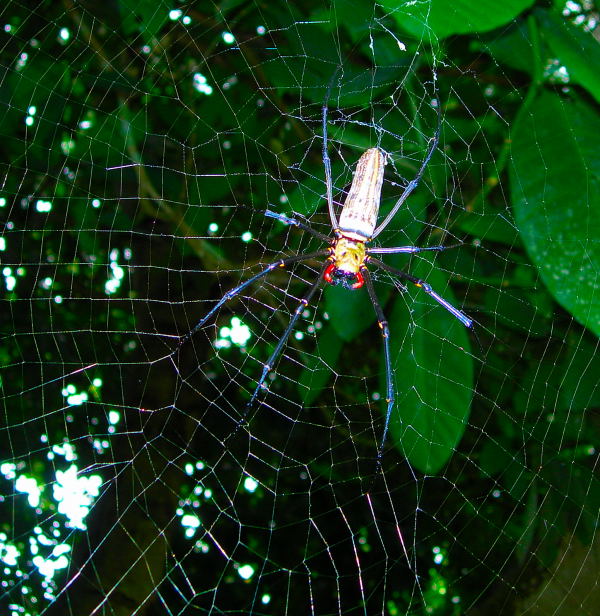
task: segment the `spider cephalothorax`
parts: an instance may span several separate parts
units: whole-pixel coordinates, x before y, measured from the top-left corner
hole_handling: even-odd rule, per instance
[[[340,236],[334,240],[330,249],[330,254],[329,259],[331,262],[324,271],[323,278],[327,283],[335,285],[341,284],[347,288],[353,289],[357,289],[363,286],[364,282],[364,278],[361,271],[365,264],[366,252],[366,247],[364,242],[353,240],[344,236]]]

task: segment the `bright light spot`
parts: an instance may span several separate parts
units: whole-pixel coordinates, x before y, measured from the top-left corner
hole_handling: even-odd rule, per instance
[[[186,527],[192,528],[196,528],[200,527],[200,521],[198,517],[191,514],[187,514],[182,517],[181,524]]]
[[[28,60],[28,53],[24,52],[20,54],[19,59],[16,63],[16,70],[18,71],[25,67],[26,64]]]
[[[111,425],[115,425],[119,423],[121,416],[119,412],[113,409],[109,411],[108,416],[108,420]]]
[[[60,295],[56,295],[54,298],[55,303],[58,304],[62,304],[63,300],[63,297]]]
[[[397,42],[398,46],[401,51],[406,51],[406,45],[402,42],[398,40]]]
[[[225,43],[230,45],[234,43],[235,42],[235,38],[232,33],[226,31],[222,33],[222,38]]]
[[[196,530],[200,525],[200,519],[194,515],[190,514],[187,514],[182,517],[181,523],[185,530],[185,536],[190,539],[195,534]]]
[[[184,16],[182,19],[182,23],[185,25],[188,25],[192,22],[191,17],[187,16]]]
[[[77,391],[71,391],[71,387],[74,390],[76,389],[72,386],[68,387],[63,389],[62,393],[67,399],[67,403],[71,406],[79,406],[83,404],[88,401],[88,396],[87,392],[75,393]]]
[[[98,475],[77,477],[77,466],[71,465],[67,471],[56,470],[56,482],[53,487],[53,496],[58,504],[58,511],[68,518],[66,525],[68,527],[86,530],[86,526],[83,521],[88,514],[91,505],[99,493],[99,488],[102,483],[102,478]]]
[[[5,278],[5,284],[8,291],[13,291],[16,285],[17,279],[12,273],[12,269],[9,267],[5,267],[3,270],[3,274]]]
[[[261,603],[265,605],[269,604],[271,600],[271,596],[267,594],[263,594],[261,598]]]
[[[197,461],[196,464],[196,469],[201,470],[202,470],[205,468],[205,464],[201,461]]]
[[[44,213],[49,212],[52,208],[52,202],[50,201],[41,200],[37,200],[35,207],[38,212],[42,212]]]
[[[113,274],[115,278],[121,280],[124,276],[124,272],[123,268],[118,265],[118,264],[114,262],[110,264],[111,269],[113,270]]]
[[[193,87],[199,92],[207,95],[211,95],[213,91],[212,86],[208,85],[206,77],[200,73],[195,73],[193,77]]]
[[[41,491],[35,479],[28,477],[25,475],[20,475],[15,482],[16,491],[28,494],[28,501],[30,506],[34,508],[38,506],[40,501]]]
[[[82,392],[82,393],[67,397],[67,403],[72,406],[79,406],[83,404],[88,401],[88,396],[86,392]]]
[[[5,251],[6,249],[6,240],[4,237],[0,237],[0,251]]]
[[[0,198],[0,207],[5,207],[6,205],[6,199],[4,198]]]
[[[495,498],[499,498],[501,495],[501,491],[497,489],[495,489],[494,491],[493,489],[492,496]]]
[[[193,474],[194,470],[194,468],[192,464],[190,463],[186,463],[188,464],[185,464],[184,470],[187,475],[190,476]]]
[[[34,123],[34,118],[30,116],[26,116],[25,121],[26,126],[32,126]]]
[[[5,24],[4,27],[4,31],[8,33],[10,33],[12,30],[12,26],[9,24]]]
[[[243,565],[238,568],[238,573],[242,579],[248,580],[249,579],[253,576],[255,572],[254,568],[250,565]]]
[[[65,556],[61,556],[55,560],[46,559],[38,555],[32,559],[33,564],[37,567],[41,575],[42,575],[46,578],[52,578],[57,570],[66,568],[69,564],[69,560]]]
[[[258,26],[256,29],[257,34],[262,35],[263,35],[266,33],[266,29],[265,27],[261,25],[262,26]]]
[[[62,40],[65,41],[69,40],[70,36],[70,31],[66,28],[61,28],[60,32],[59,30],[59,35]]]
[[[61,142],[61,146],[60,146],[62,151],[65,155],[69,155],[71,151],[75,148],[75,144],[74,140],[70,139],[66,139]]]
[[[286,204],[288,201],[287,195],[283,194],[279,196],[279,202],[282,204]]]
[[[243,242],[250,242],[252,238],[253,237],[251,232],[249,231],[247,231],[242,234],[241,238]]]
[[[95,451],[100,454],[104,453],[104,449],[108,449],[109,445],[108,441],[102,441],[98,439],[94,439],[92,444]]]
[[[16,476],[16,464],[9,462],[5,462],[0,465],[0,473],[8,480],[13,480]]]
[[[210,233],[215,233],[218,231],[219,227],[219,226],[217,223],[213,222],[214,223],[210,223],[208,229]]]
[[[32,116],[33,116],[36,114],[37,110],[36,106],[33,106],[33,105],[28,108],[28,114]]]
[[[212,490],[208,489],[205,489],[203,494],[205,499],[209,500],[212,496]]]
[[[294,334],[295,339],[298,340],[302,340],[304,337],[304,333],[300,331],[296,331]]]
[[[440,564],[443,562],[444,558],[443,554],[439,553],[441,554],[436,554],[434,557],[434,563],[439,565]]]
[[[225,81],[223,85],[223,89],[227,90],[228,89],[234,85],[238,83],[238,78],[236,74],[232,75]]]
[[[61,445],[54,445],[52,448],[52,452],[58,455],[63,456],[65,460],[71,462],[77,459],[77,455],[75,449],[71,443],[66,442]]]
[[[257,488],[258,487],[258,483],[254,478],[250,477],[246,477],[244,481],[244,487],[248,492],[253,493]]]
[[[92,124],[91,121],[87,120],[84,120],[79,123],[79,127],[83,130],[87,130],[87,129],[91,128]]]
[[[570,76],[566,67],[567,66],[562,65],[558,59],[554,58],[549,60],[546,65],[544,71],[544,75],[548,78],[551,83],[560,83],[565,84],[570,82]]]
[[[125,274],[124,269],[118,264],[117,260],[119,256],[119,250],[113,249],[109,253],[110,262],[109,266],[110,270],[109,276],[105,284],[105,294],[110,295],[116,293],[120,287]]]
[[[94,387],[100,387],[104,384],[103,383],[102,379],[97,377],[93,379],[92,383]]]
[[[230,337],[233,343],[239,346],[243,346],[250,339],[251,335],[249,327],[243,323],[239,318],[235,317],[231,318],[232,329],[231,327]]]
[[[243,323],[238,317],[232,317],[231,322],[231,327],[222,327],[219,332],[219,337],[215,342],[215,346],[217,349],[222,348],[229,348],[232,343],[238,346],[243,347],[251,337],[251,332],[248,326]]]
[[[20,553],[16,547],[10,544],[6,544],[2,541],[0,544],[0,560],[8,566],[17,566],[17,560],[20,555]]]
[[[52,556],[56,557],[66,553],[70,552],[71,548],[69,545],[65,544],[61,544],[56,546],[55,546],[53,550],[52,551]]]
[[[174,9],[169,12],[169,19],[173,20],[174,21],[178,19],[182,16],[183,12],[183,11],[178,9]]]

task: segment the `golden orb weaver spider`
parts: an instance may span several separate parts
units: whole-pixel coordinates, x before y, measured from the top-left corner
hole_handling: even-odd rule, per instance
[[[238,427],[244,423],[246,416],[257,397],[301,314],[323,282],[355,290],[365,285],[374,309],[383,340],[386,376],[386,397],[387,407],[383,432],[377,455],[378,466],[380,465],[394,403],[394,392],[389,343],[389,328],[381,305],[377,297],[367,265],[372,265],[414,285],[429,295],[469,329],[474,321],[434,291],[428,283],[404,271],[390,266],[372,256],[398,253],[413,254],[425,251],[441,251],[447,248],[443,246],[418,247],[414,246],[388,247],[368,247],[369,243],[385,229],[402,205],[417,186],[438,144],[441,125],[441,111],[437,100],[438,126],[415,178],[408,183],[400,197],[382,222],[377,225],[385,166],[387,161],[386,154],[377,147],[366,150],[358,161],[353,180],[338,221],[334,209],[331,165],[327,145],[327,112],[328,88],[326,100],[322,108],[323,147],[322,153],[325,170],[326,195],[330,220],[334,236],[330,237],[313,229],[310,225],[285,215],[266,210],[265,215],[307,232],[330,246],[326,249],[279,259],[233,289],[227,292],[181,341],[180,345],[202,328],[225,303],[276,268],[321,257],[327,257],[319,275],[300,301],[285,330],[263,368],[262,374],[239,422]]]

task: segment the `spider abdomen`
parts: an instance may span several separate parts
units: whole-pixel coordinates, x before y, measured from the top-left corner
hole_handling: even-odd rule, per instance
[[[371,239],[376,226],[380,203],[386,157],[384,153],[378,148],[371,148],[364,152],[358,161],[352,184],[341,213],[339,221],[339,231],[347,238],[361,242],[365,242]]]

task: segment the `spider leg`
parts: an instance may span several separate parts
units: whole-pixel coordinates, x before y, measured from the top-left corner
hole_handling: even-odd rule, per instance
[[[299,317],[312,298],[314,294],[324,281],[323,275],[325,270],[329,263],[327,262],[322,269],[317,279],[310,287],[305,296],[301,299],[284,332],[271,355],[264,366],[263,371],[256,388],[240,421],[243,422],[251,406],[252,406],[268,375],[273,368],[275,362],[281,352]]]
[[[392,209],[381,223],[377,227],[373,233],[371,240],[382,232],[393,218],[398,210],[406,200],[419,183],[430,160],[435,150],[438,146],[441,128],[441,110],[438,98],[437,112],[438,122],[434,137],[430,140],[430,144],[426,155],[422,162],[415,178],[409,182],[404,191]]]
[[[432,246],[428,247],[406,246],[394,247],[385,248],[387,247],[367,248],[367,254],[395,254],[400,253],[413,254],[425,251],[442,251],[453,247],[455,246]]]
[[[462,312],[456,308],[434,291],[428,283],[409,274],[403,271],[390,266],[376,259],[368,257],[368,262],[402,279],[408,280],[421,289],[445,308],[462,323],[466,327],[471,327],[474,321],[468,317]]]
[[[267,210],[263,213],[268,217],[276,219],[288,225],[294,226],[309,233],[320,240],[329,243],[331,242],[331,238],[317,231],[307,224],[296,219],[290,218],[282,214],[277,213],[270,210]]]
[[[390,354],[389,343],[389,327],[380,303],[375,292],[370,274],[367,268],[363,267],[362,272],[371,301],[377,317],[383,340],[384,352],[386,371],[386,395],[387,409],[383,433],[377,453],[377,473],[381,464],[383,451],[387,436],[391,414],[394,406],[394,392]]]
[[[278,267],[285,267],[292,264],[306,260],[327,256],[330,252],[327,250],[320,250],[315,252],[301,255],[296,255],[289,257],[280,259],[270,264],[264,269],[225,294],[197,324],[186,334],[181,338],[177,347],[180,347],[207,323],[210,319],[219,309],[224,304],[236,296],[247,287]]]

